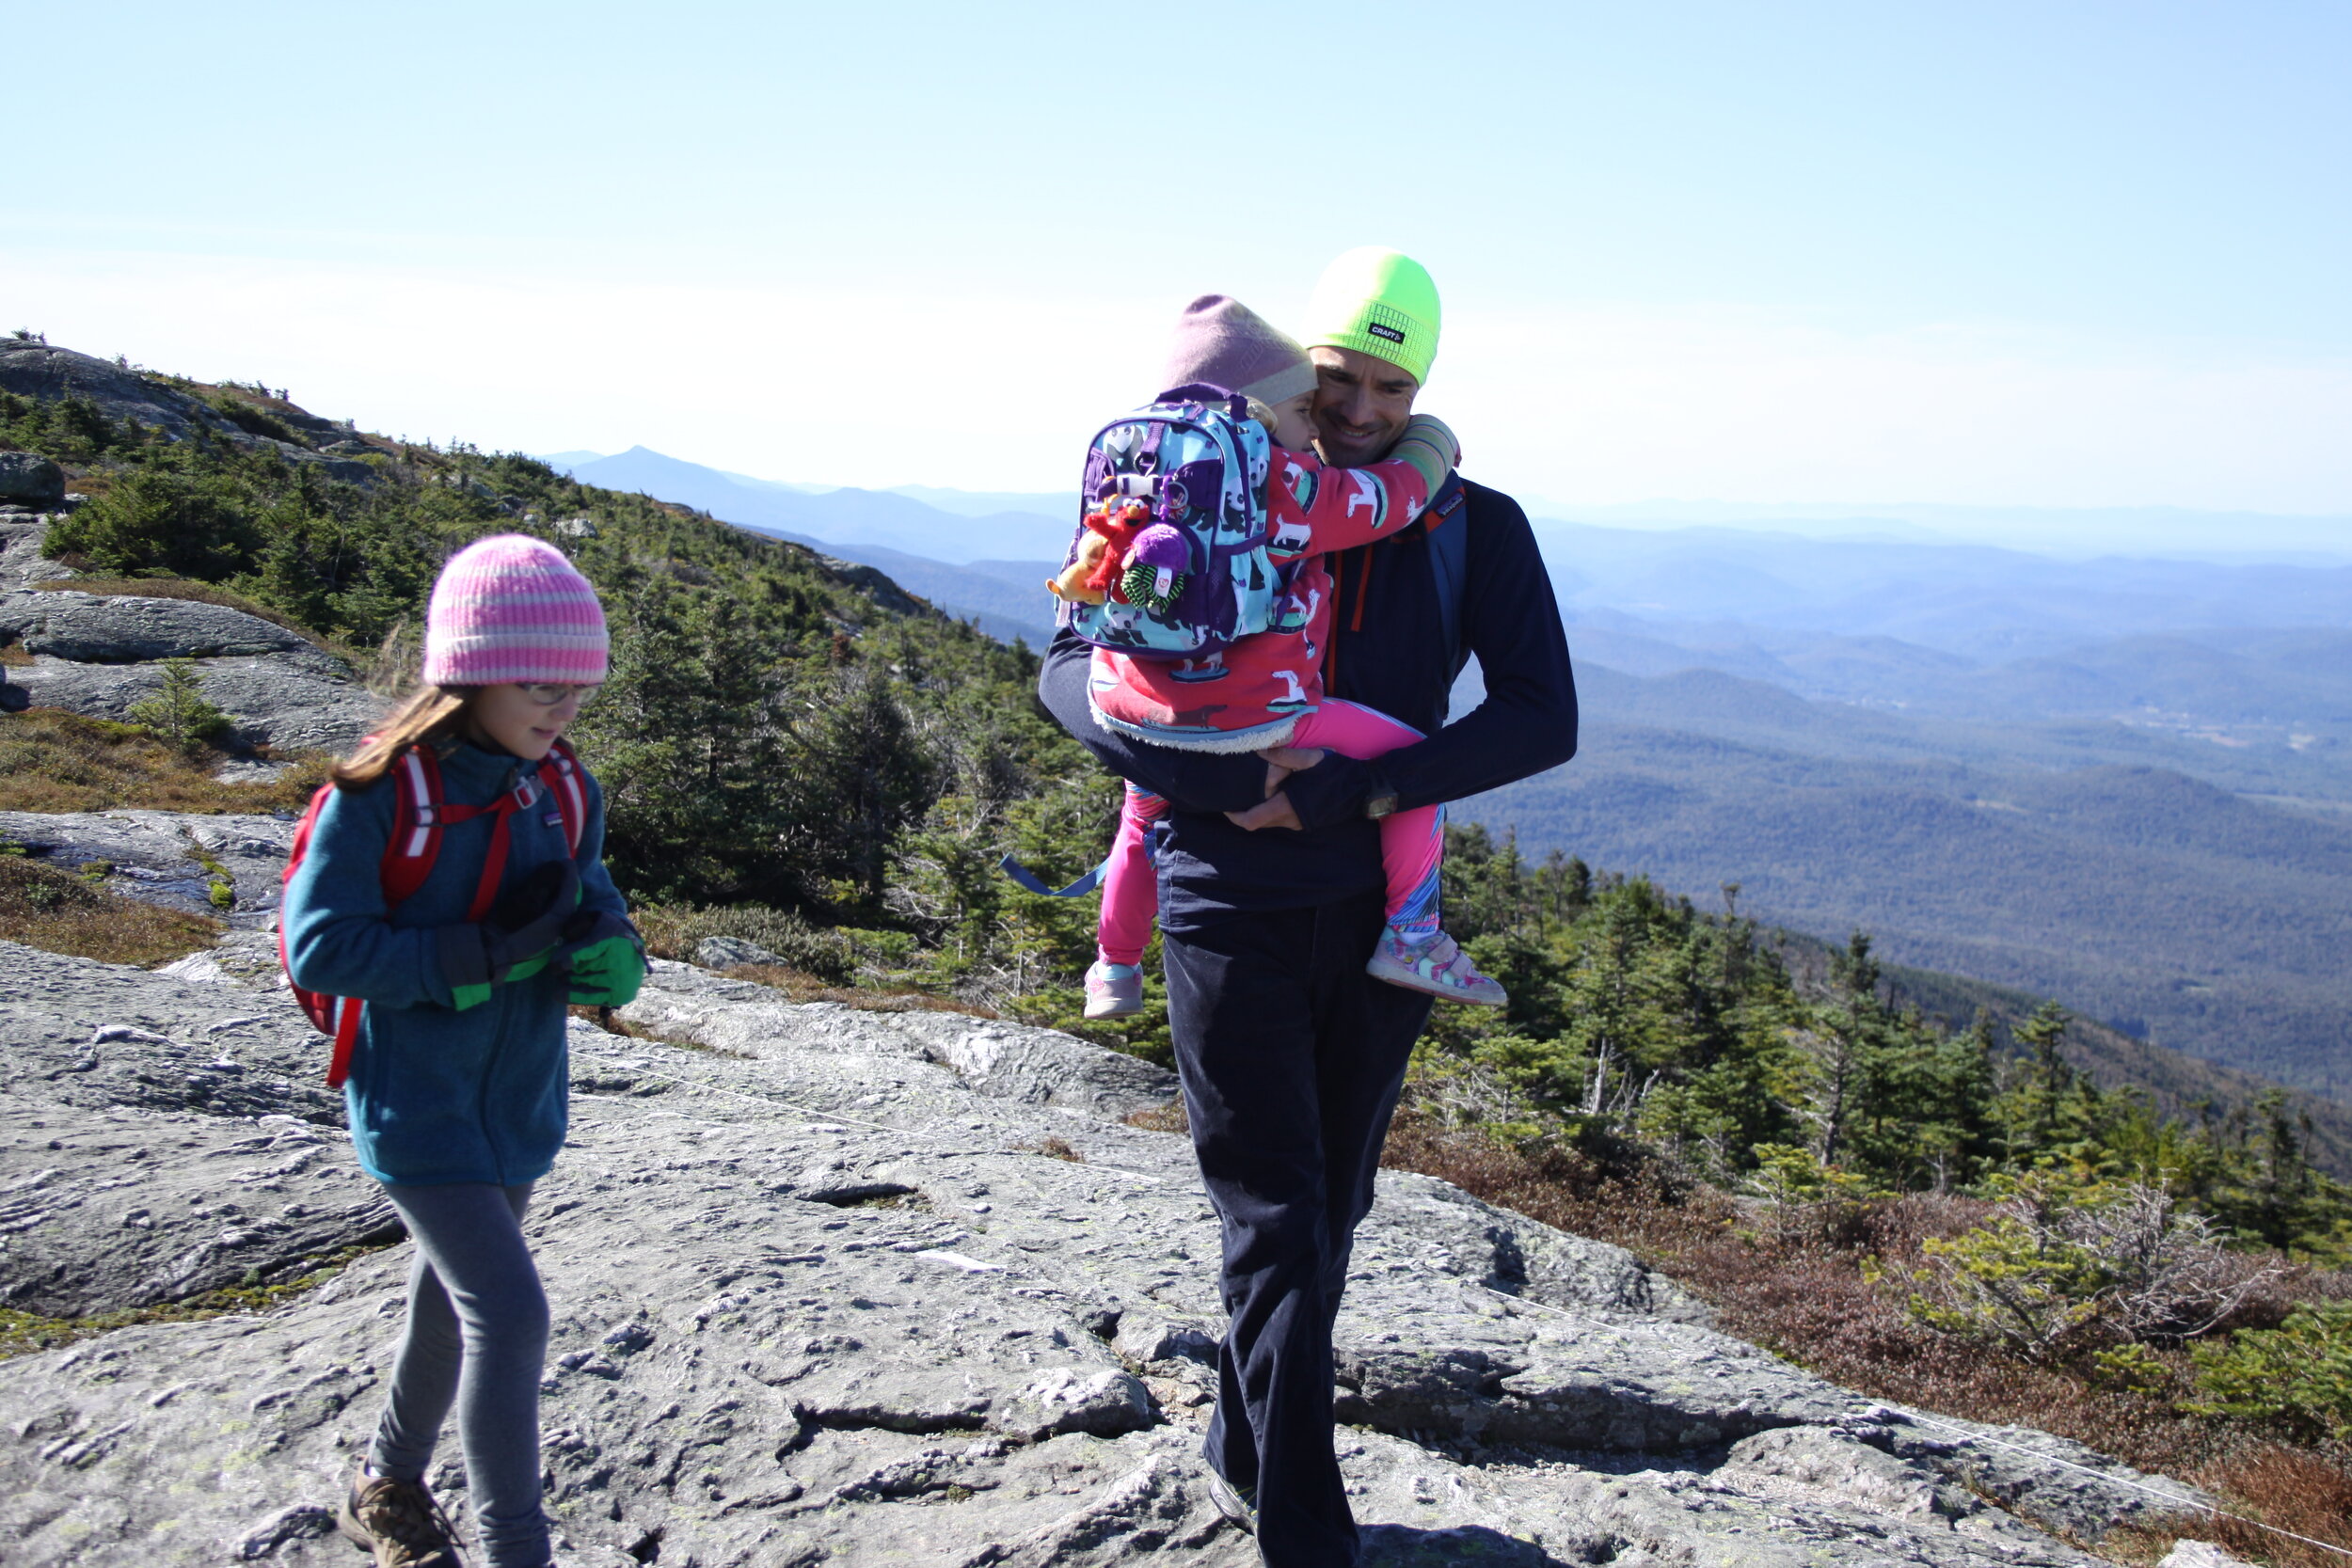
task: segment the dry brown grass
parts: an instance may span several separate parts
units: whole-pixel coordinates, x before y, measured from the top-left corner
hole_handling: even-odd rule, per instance
[[[2189,1478],[2224,1500],[2225,1516],[2182,1514],[2151,1523],[2147,1528],[2118,1530],[2100,1545],[2108,1556],[2136,1564],[2155,1564],[2179,1538],[2211,1541],[2239,1558],[2281,1568],[2342,1568],[2352,1546],[2352,1532],[2344,1523],[2352,1517],[2352,1469],[2319,1453],[2258,1444],[2201,1470]]]
[[[271,784],[222,784],[210,776],[224,759],[211,752],[192,759],[136,729],[56,709],[36,708],[0,719],[0,809],[52,814],[136,808],[208,814],[300,810],[324,779],[329,759],[322,755],[299,757],[296,770]]]
[[[2269,1445],[2236,1454],[2196,1477],[2215,1492],[2236,1502],[2264,1524],[2352,1550],[2352,1469],[2312,1453]],[[2284,1568],[2341,1568],[2346,1558],[2229,1519],[2217,1519],[2185,1526],[2181,1532],[2210,1539],[2243,1557],[2265,1558]]]
[[[1382,1163],[1443,1178],[1487,1201],[1577,1234],[1622,1244],[1714,1307],[1723,1330],[1774,1351],[1859,1395],[1986,1423],[2022,1423],[2074,1439],[2139,1467],[2198,1481],[2234,1509],[2285,1528],[2352,1546],[2352,1472],[2325,1455],[2269,1445],[2256,1428],[2180,1415],[2173,1401],[2185,1391],[2185,1355],[2165,1353],[2175,1386],[2148,1392],[2098,1388],[2077,1375],[1931,1330],[1911,1319],[1899,1295],[1867,1276],[1867,1263],[1916,1260],[1923,1239],[1956,1234],[1979,1222],[1988,1205],[1929,1195],[1816,1215],[1793,1227],[1772,1227],[1754,1209],[1708,1187],[1679,1188],[1651,1164],[1610,1165],[1571,1148],[1510,1148],[1407,1107],[1393,1124]],[[2344,1559],[2224,1521],[2181,1521],[2178,1529],[2280,1564],[2343,1564]]]
[[[1131,1113],[1123,1119],[1126,1124],[1142,1130],[1174,1133],[1189,1133],[1188,1113],[1184,1100],[1180,1094],[1164,1106]]]
[[[154,966],[213,946],[223,927],[217,920],[169,910],[120,895],[76,875],[15,855],[0,855],[0,938],[47,951],[111,962]]]
[[[88,576],[40,581],[31,585],[35,591],[85,593],[99,596],[137,596],[201,602],[237,610],[293,632],[324,650],[350,659],[351,651],[326,639],[277,610],[217,585],[174,578],[119,578]]]
[[[0,667],[25,667],[33,665],[37,660],[18,642],[0,643]]]

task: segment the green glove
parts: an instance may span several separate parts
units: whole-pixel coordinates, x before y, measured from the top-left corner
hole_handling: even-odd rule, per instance
[[[582,911],[565,927],[565,943],[557,956],[569,971],[570,982],[569,1000],[578,1006],[623,1006],[637,996],[647,969],[641,937],[627,920],[607,911]]]
[[[624,1006],[636,998],[646,972],[644,956],[633,940],[616,936],[584,949],[574,958],[569,1001],[580,1006]]]
[[[1409,462],[1424,480],[1426,494],[1434,496],[1449,471],[1459,464],[1460,445],[1449,427],[1432,415],[1417,414],[1411,417],[1390,455],[1390,460]]]
[[[555,957],[555,948],[549,946],[514,964],[503,972],[501,983],[527,978],[545,971]],[[476,984],[452,984],[453,1009],[463,1011],[488,1000],[494,988],[489,982]]]
[[[452,1007],[462,1012],[487,1001],[495,986],[545,971],[581,897],[576,866],[567,860],[541,865],[502,895],[484,921],[439,927],[435,937],[441,973],[452,992]]]

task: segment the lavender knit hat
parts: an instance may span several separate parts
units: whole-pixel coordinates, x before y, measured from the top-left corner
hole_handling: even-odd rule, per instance
[[[1305,349],[1236,300],[1218,293],[1197,297],[1180,317],[1161,388],[1170,389],[1191,383],[1204,383],[1274,405],[1315,388],[1317,375]]]
[[[476,540],[446,563],[432,592],[427,615],[422,679],[428,684],[471,686],[509,683],[596,684],[606,678],[609,639],[601,608],[593,586],[555,546],[532,537],[508,534]]]

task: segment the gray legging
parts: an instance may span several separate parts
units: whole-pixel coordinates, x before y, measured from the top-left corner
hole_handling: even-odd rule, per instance
[[[422,1481],[444,1420],[455,1403],[478,1544],[490,1568],[541,1568],[550,1560],[548,1528],[542,1505],[537,1396],[548,1334],[548,1304],[520,1224],[532,1194],[531,1184],[504,1187],[485,1183],[386,1187],[415,1244],[406,1319],[389,1399],[371,1449],[369,1464],[378,1474],[406,1481]]]

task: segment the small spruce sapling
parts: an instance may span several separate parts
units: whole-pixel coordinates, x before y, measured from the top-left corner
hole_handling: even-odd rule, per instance
[[[132,723],[184,754],[193,755],[231,728],[228,715],[202,696],[201,680],[190,657],[165,659],[162,688],[153,695],[131,706],[126,715]]]

